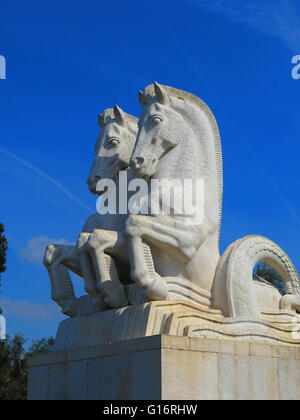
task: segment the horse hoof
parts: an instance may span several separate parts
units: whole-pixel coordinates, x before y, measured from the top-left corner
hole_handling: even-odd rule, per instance
[[[104,299],[105,303],[112,309],[122,307],[130,305],[126,296],[123,288],[122,287],[120,288],[112,293],[113,294],[107,295]]]
[[[70,317],[74,317],[77,313],[78,301],[77,299],[71,299],[66,302],[66,303],[62,308],[62,313]]]
[[[166,282],[160,277],[158,277],[151,286],[146,289],[145,294],[150,300],[166,300],[168,295],[168,286]]]
[[[92,301],[94,306],[97,310],[102,311],[108,309],[108,305],[105,302],[103,296],[99,295],[98,297],[93,297]]]
[[[46,267],[50,267],[53,262],[55,262],[61,254],[61,250],[57,247],[55,245],[51,244],[50,246],[49,244],[46,250],[44,258],[43,263]]]

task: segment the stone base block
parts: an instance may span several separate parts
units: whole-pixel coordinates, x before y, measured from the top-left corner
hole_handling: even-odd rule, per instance
[[[155,335],[183,336],[225,340],[239,340],[261,342],[271,344],[300,345],[300,316],[295,313],[282,311],[271,311],[267,313],[263,313],[261,318],[257,319],[245,318],[224,318],[218,310],[209,309],[197,304],[192,304],[185,301],[156,301],[110,310],[74,317],[61,322],[55,339],[54,351],[61,351],[117,342]],[[296,329],[297,334],[293,334]]]
[[[254,342],[222,340],[213,340],[196,337],[179,337],[163,335],[156,335],[132,340],[61,351],[31,359],[29,374],[29,399],[52,400],[169,400],[293,400],[300,400],[300,346],[262,344]]]

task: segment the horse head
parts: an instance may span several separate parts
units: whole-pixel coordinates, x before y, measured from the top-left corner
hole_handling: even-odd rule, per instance
[[[167,94],[164,87],[155,82],[147,87],[144,92],[139,91],[139,100],[143,108],[139,122],[139,130],[135,147],[130,164],[134,169],[137,176],[144,177],[151,177],[155,172],[159,162],[162,156],[175,147],[188,135],[188,127],[184,122],[182,115],[174,110],[170,103],[171,99]]]
[[[113,109],[108,109],[98,116],[98,122],[101,129],[97,140],[95,144],[95,154],[93,164],[88,179],[87,183],[90,190],[93,194],[97,194],[97,184],[100,180],[105,178],[110,179],[115,179],[118,175],[119,171],[123,170],[129,167],[130,158],[133,150],[138,130],[138,119],[130,115],[125,113],[116,105]]]
[[[146,87],[144,92],[139,91],[139,99],[143,108],[139,121],[139,129],[130,164],[138,177],[161,179],[183,179],[203,180],[205,189],[210,194],[206,194],[205,205],[205,213],[218,227],[218,236],[220,232],[222,208],[223,185],[222,154],[220,136],[217,123],[211,110],[202,99],[188,92],[171,87],[155,83]],[[213,213],[211,209],[216,209]]]

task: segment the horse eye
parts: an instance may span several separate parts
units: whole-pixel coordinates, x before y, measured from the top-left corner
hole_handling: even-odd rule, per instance
[[[115,147],[119,145],[120,141],[116,138],[112,138],[108,140],[109,145],[113,146]]]
[[[161,121],[162,123],[162,117],[161,117],[157,115],[153,116],[151,119],[152,123],[156,125],[160,123]]]

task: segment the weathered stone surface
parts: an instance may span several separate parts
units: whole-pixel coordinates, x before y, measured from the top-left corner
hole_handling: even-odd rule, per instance
[[[152,191],[149,187],[139,200],[147,203],[148,213],[129,210],[115,214],[93,215],[86,221],[75,246],[49,245],[44,260],[50,278],[53,298],[70,318],[60,324],[55,343],[55,352],[45,358],[35,359],[30,370],[29,391],[30,398],[66,399],[129,398],[198,399],[276,399],[299,396],[299,381],[295,372],[299,369],[300,319],[300,285],[298,273],[286,253],[274,242],[258,235],[247,236],[232,243],[220,257],[219,249],[223,188],[222,154],[219,130],[213,113],[201,99],[191,93],[154,83],[138,94],[142,109],[139,120],[116,107],[104,111],[98,119],[101,130],[95,146],[95,155],[88,181],[90,192],[101,195],[96,185],[103,180],[113,182],[124,171],[131,180],[144,182],[147,188],[154,181],[159,181],[158,195],[160,208],[158,212],[152,209]],[[263,280],[253,281],[253,268],[259,260],[269,264],[280,274],[285,284],[286,294],[283,298],[274,287]],[[201,200],[195,200],[194,213],[177,211],[176,198],[187,198],[184,184],[188,179],[194,185],[187,193],[194,198],[194,186],[201,182],[205,193]],[[68,269],[82,277],[87,295],[76,298]],[[113,186],[121,202],[121,179]],[[169,212],[165,212],[162,204],[169,199]],[[171,188],[164,185],[165,180]]]
[[[62,321],[59,327],[54,346],[55,351],[74,349],[100,344],[105,344],[160,334],[166,334],[174,336],[202,337],[212,339],[219,339],[225,343],[233,340],[268,343],[288,344],[295,345],[300,343],[300,336],[291,334],[295,325],[293,322],[295,318],[299,322],[300,316],[295,316],[294,312],[286,312],[280,316],[275,311],[272,318],[272,312],[267,313],[265,319],[257,319],[249,317],[237,318],[225,318],[220,312],[183,301],[156,301],[118,309],[98,312],[88,315],[79,316]]]
[[[238,341],[225,343],[219,340],[209,340],[201,338],[178,337],[158,335],[150,337],[62,352],[41,356],[30,361],[29,387],[29,399],[65,399],[74,400],[81,399],[94,400],[105,399],[114,400],[121,399],[132,400],[169,399],[184,400],[188,399],[251,400],[261,399],[268,400],[300,400],[299,374],[300,370],[300,355],[298,348],[279,345],[253,344]]]
[[[259,318],[262,311],[273,307],[272,302],[277,301],[277,309],[296,310],[300,308],[299,304],[300,284],[298,274],[293,264],[285,252],[276,244],[269,239],[258,235],[250,235],[236,241],[227,248],[218,263],[213,288],[214,301],[213,306],[222,310],[223,314],[228,317],[250,316]],[[284,281],[287,295],[278,301],[275,293],[270,291],[270,286],[262,284],[258,285],[253,282],[253,269],[259,261],[264,261],[275,269],[281,276]]]
[[[57,351],[81,348],[94,345],[105,344],[154,335],[158,334],[162,332],[168,333],[171,326],[168,319],[171,314],[176,312],[181,313],[187,312],[191,314],[198,311],[199,307],[185,302],[167,301],[159,302],[148,302],[144,304],[126,307],[114,310],[103,311],[88,315],[83,316],[79,316],[62,321],[59,327],[54,346],[54,351]]]
[[[123,112],[117,105],[112,109],[107,109],[97,118],[101,129],[95,147],[94,161],[88,178],[89,189],[94,194],[103,194],[97,189],[98,182],[107,181],[114,184],[114,190],[120,202],[126,188],[126,210],[110,212],[102,216],[98,214],[90,216],[78,237],[76,246],[49,245],[46,252],[44,262],[48,270],[52,289],[52,298],[61,306],[64,313],[72,317],[85,315],[114,308],[126,307],[131,303],[141,303],[147,300],[182,300],[218,309],[227,317],[249,317],[262,319],[261,312],[268,310],[296,311],[300,306],[300,284],[298,274],[290,259],[282,249],[269,239],[256,235],[247,236],[232,243],[220,258],[219,247],[223,191],[222,151],[218,126],[212,111],[200,98],[188,92],[154,82],[138,94],[142,109],[139,119]],[[285,283],[287,295],[282,298],[273,286],[264,282],[253,282],[252,270],[258,261],[264,261],[278,271]],[[127,195],[127,177],[134,181],[143,181],[147,188],[140,198],[148,204],[142,212],[135,212],[128,207],[131,197]],[[178,198],[186,200],[188,196],[195,196],[195,186],[200,180],[203,184],[205,195],[193,203],[194,215],[181,206],[181,211],[174,205]],[[75,296],[68,269],[82,277],[88,296],[79,298]],[[119,277],[121,272],[127,284],[132,280],[140,290],[139,299],[132,302]],[[153,210],[152,181],[156,181],[159,206],[158,210]],[[116,178],[125,170],[126,176],[125,184]],[[185,181],[192,181],[192,190],[185,186]],[[169,203],[169,211],[165,212],[165,203]]]

